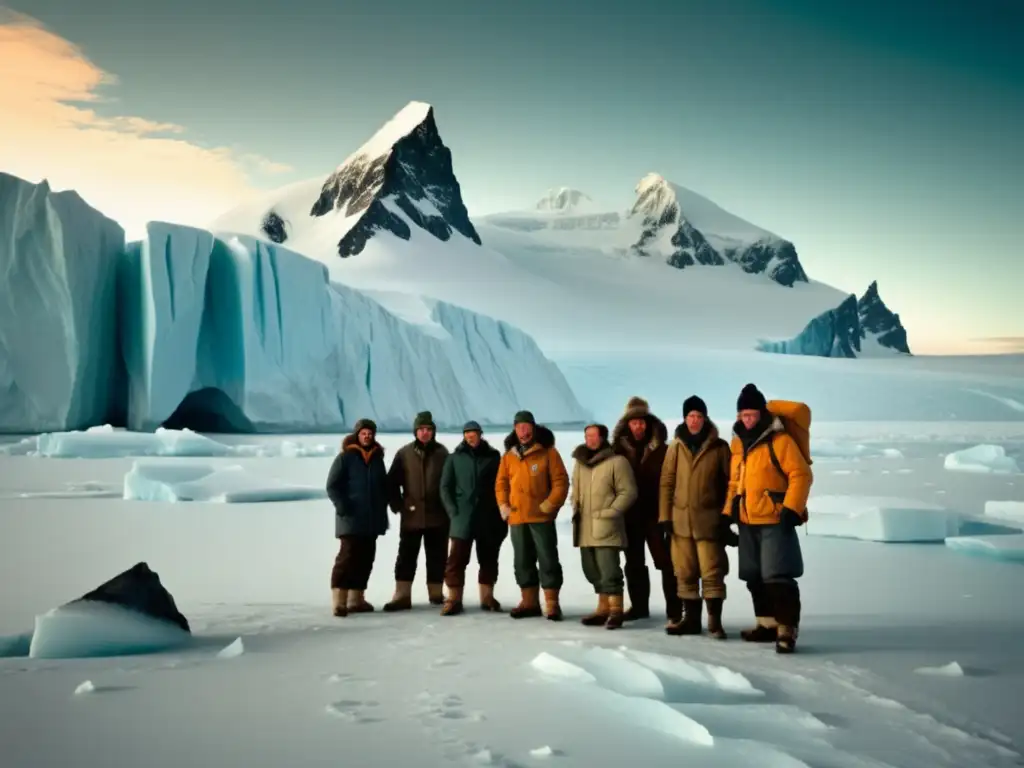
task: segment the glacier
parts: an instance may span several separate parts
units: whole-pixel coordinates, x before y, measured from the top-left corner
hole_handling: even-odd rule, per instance
[[[549,423],[576,423],[588,417],[560,372],[530,337],[509,325],[442,302],[428,302],[425,323],[402,320],[364,293],[330,281],[326,266],[277,245],[244,235],[218,234],[174,224],[150,222],[144,241],[129,244],[121,273],[123,347],[128,371],[128,428],[146,432],[161,425],[219,432],[338,431],[363,418],[373,418],[382,430],[406,430],[419,410],[431,409],[439,428],[457,428],[471,418],[486,424],[508,424],[517,409],[528,406]]]
[[[0,432],[19,433],[80,428],[102,423],[117,411],[121,398],[118,352],[116,342],[118,264],[125,245],[124,231],[117,223],[94,210],[74,191],[53,192],[46,181],[36,184],[0,172],[0,302]]]

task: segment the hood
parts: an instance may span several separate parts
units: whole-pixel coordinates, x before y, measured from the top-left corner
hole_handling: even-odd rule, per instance
[[[659,418],[653,414],[649,413],[645,418],[647,425],[647,431],[652,448],[656,448],[668,441],[668,429],[664,422]],[[614,445],[618,444],[622,439],[629,437],[628,419],[622,417],[616,424],[613,430],[611,443]]]
[[[536,425],[534,429],[534,442],[542,447],[547,449],[555,446],[555,438],[553,432],[545,426],[540,425]],[[512,450],[519,442],[514,428],[504,440],[504,446],[506,451]]]
[[[615,455],[611,445],[606,440],[593,454],[587,447],[585,443],[578,445],[574,450],[572,454],[573,459],[588,466],[594,466]]]

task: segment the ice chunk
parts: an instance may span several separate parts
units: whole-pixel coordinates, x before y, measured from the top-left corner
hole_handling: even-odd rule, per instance
[[[28,656],[32,637],[31,631],[21,634],[9,636],[0,636],[0,658],[17,657]]]
[[[947,470],[981,473],[992,473],[1007,474],[1018,473],[1020,470],[1015,460],[1007,455],[1005,450],[1002,446],[984,444],[951,453],[946,456],[944,465]]]
[[[239,465],[217,467],[208,463],[169,463],[149,461],[136,461],[124,479],[124,499],[140,501],[245,503],[305,500],[324,498],[327,494],[323,488],[291,484],[277,479],[255,474]]]
[[[963,553],[1016,562],[1024,562],[1024,534],[1011,534],[1007,535],[979,536],[958,536],[950,537],[945,540],[946,546]]]
[[[485,424],[503,424],[528,401],[539,419],[554,423],[586,420],[587,416],[559,370],[529,336],[505,324],[444,303],[425,301],[431,328],[400,319],[370,297],[352,288],[330,283],[325,265],[259,239],[229,235],[219,237],[188,227],[151,222],[145,241],[129,248],[123,271],[123,328],[130,387],[128,426],[142,431],[162,424],[225,432],[343,429],[362,417],[374,418],[381,429],[405,429],[427,401],[440,428],[458,427],[471,417]]]
[[[1018,501],[987,501],[985,505],[985,516],[995,518],[1001,520],[1015,523],[1024,524],[1024,502]]]
[[[623,648],[623,652],[630,658],[658,674],[665,689],[672,690],[679,689],[682,684],[687,690],[685,696],[686,700],[693,700],[700,689],[704,689],[704,693],[719,693],[749,697],[763,697],[764,692],[756,688],[745,675],[729,668],[657,653],[632,650]]]
[[[38,436],[38,454],[44,457],[57,458],[115,458],[133,456],[175,456],[190,457],[223,456],[232,453],[231,447],[187,429],[183,430],[158,429],[153,433],[132,432],[105,425],[81,431],[49,433]]]
[[[124,230],[84,202],[74,191],[53,193],[45,180],[37,185],[0,172],[0,286],[0,432],[26,433],[79,428],[110,419],[120,401],[116,336],[117,308],[116,297],[118,264],[124,249]]]
[[[244,654],[244,644],[241,637],[237,637],[232,643],[220,650],[217,654],[217,658],[228,659],[236,658]]]
[[[81,695],[95,692],[96,688],[91,680],[87,680],[77,686],[74,692],[75,695]]]
[[[568,681],[587,683],[596,683],[596,678],[580,666],[564,660],[546,652],[542,652],[532,660],[531,666],[546,675]]]
[[[894,448],[881,448],[858,443],[849,443],[823,439],[818,439],[813,442],[812,451],[814,459],[823,458],[850,459],[855,458],[883,458],[898,459],[903,458],[902,452]]]
[[[548,745],[541,747],[529,750],[530,756],[537,759],[546,759],[555,755],[555,751]]]
[[[943,507],[919,500],[889,497],[853,496],[815,496],[811,502],[812,518],[807,527],[807,535],[840,537],[882,542],[937,542],[956,535],[960,528],[960,516]]]
[[[181,647],[190,641],[191,635],[176,625],[112,603],[92,602],[77,602],[54,609],[36,618],[29,654],[33,658],[81,658],[149,653]]]
[[[937,667],[922,667],[915,670],[916,673],[926,675],[945,677],[963,677],[965,673],[962,667],[955,661],[945,665]]]

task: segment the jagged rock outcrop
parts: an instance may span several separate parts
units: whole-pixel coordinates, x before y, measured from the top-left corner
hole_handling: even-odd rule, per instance
[[[857,358],[868,351],[866,341],[871,341],[876,345],[899,353],[910,354],[905,331],[897,316],[887,308],[878,295],[877,283],[873,282],[859,301],[855,294],[850,294],[840,305],[817,316],[793,339],[777,341],[762,341],[758,346],[758,350],[773,353],[830,357]]]
[[[776,282],[788,287],[808,279],[793,244],[730,214],[705,198],[669,182],[657,174],[647,174],[636,187],[637,198],[626,218],[639,221],[640,233],[632,248],[634,253],[647,257],[662,257],[669,265],[680,268],[696,265],[720,266],[729,263],[736,263],[747,273],[764,274]]]
[[[906,330],[902,325],[898,314],[892,312],[880,298],[877,281],[873,281],[858,302],[858,313],[861,327],[864,332],[873,334],[878,344],[905,354],[911,354],[909,347]]]
[[[190,626],[184,615],[180,613],[170,592],[163,586],[157,573],[151,570],[146,562],[140,562],[67,605],[80,603],[99,602],[116,605],[146,616],[152,619],[174,625],[186,632],[190,632]]]

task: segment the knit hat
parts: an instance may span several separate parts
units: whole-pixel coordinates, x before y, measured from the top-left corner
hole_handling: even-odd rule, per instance
[[[645,418],[650,414],[649,403],[644,399],[638,396],[633,396],[628,400],[623,416],[623,421],[629,421],[635,419],[641,419]]]
[[[692,395],[683,402],[682,414],[684,418],[691,412],[698,412],[707,418],[708,412],[706,404],[699,396]]]
[[[584,428],[584,432],[591,428],[596,428],[602,440],[602,441],[606,441],[609,435],[609,431],[608,427],[602,424],[594,423],[588,425]]]
[[[353,434],[357,434],[364,429],[370,429],[376,436],[377,430],[377,424],[372,420],[367,418],[365,419],[361,419],[356,422],[353,429]]]
[[[535,418],[531,412],[526,410],[521,410],[515,414],[514,421],[514,425],[523,424],[527,424],[535,426],[536,424]]]
[[[748,383],[742,390],[737,401],[737,411],[752,410],[762,411],[766,409],[767,403],[765,396],[761,393],[753,383]]]
[[[430,427],[436,430],[436,426],[433,421],[432,414],[430,411],[423,411],[416,415],[413,426],[414,431],[422,427]]]
[[[478,422],[471,420],[465,423],[462,429],[462,433],[475,432],[482,433],[483,431],[481,427]]]

